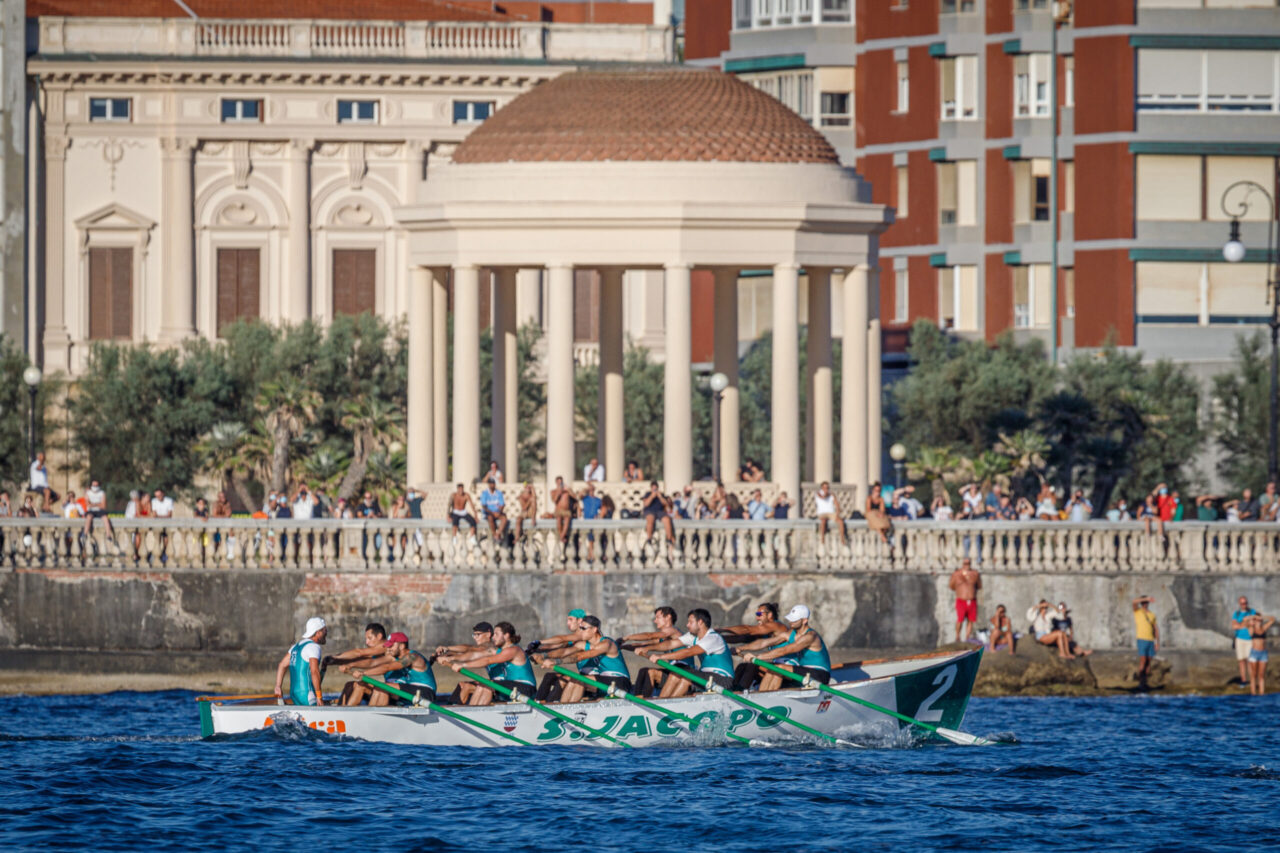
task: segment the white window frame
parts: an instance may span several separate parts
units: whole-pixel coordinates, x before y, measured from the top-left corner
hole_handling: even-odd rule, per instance
[[[752,28],[755,20],[753,0],[735,0],[734,30],[748,30]]]
[[[496,112],[497,107],[495,101],[483,100],[471,100],[459,99],[452,102],[451,109],[452,124],[463,125],[480,124]],[[486,104],[489,108],[488,114],[481,118],[475,118],[475,107]],[[466,105],[467,116],[461,120],[457,116],[457,109],[459,105]]]
[[[260,98],[222,98],[220,104],[220,114],[222,123],[262,123],[265,111],[265,101]],[[251,103],[257,104],[257,115],[250,117],[244,115],[244,106]],[[234,105],[234,115],[226,116],[226,107],[229,103]]]
[[[847,92],[820,92],[819,101],[821,113],[820,122],[820,127],[850,127],[852,123],[854,103],[852,94]],[[828,111],[824,98],[828,96],[841,96],[845,97],[846,110],[842,112]]]
[[[379,101],[375,99],[339,99],[337,103],[337,120],[339,124],[378,124],[381,110]],[[358,115],[361,107],[366,105],[372,107],[372,115],[368,117],[362,117]],[[349,105],[352,113],[344,119],[343,111],[345,105]]]
[[[91,122],[132,122],[132,99],[128,97],[103,96],[101,97],[90,97],[89,102],[89,118]],[[96,117],[92,115],[96,104],[103,104],[105,109],[105,115]],[[116,115],[117,105],[124,103],[124,115]]]
[[[901,114],[909,113],[910,105],[910,93],[909,62],[905,60],[896,61],[897,85],[897,104],[895,112]]]
[[[1025,70],[1015,73],[1014,84],[1014,114],[1016,118],[1038,118],[1050,116],[1050,79],[1051,69],[1045,68],[1051,60],[1048,54],[1032,54],[1019,55],[1020,64],[1025,64]]]
[[[909,268],[894,269],[894,322],[899,324],[906,323],[909,317],[909,291],[910,285]]]
[[[952,63],[953,91],[942,90],[940,99],[941,105],[941,119],[948,121],[974,121],[979,120],[978,102],[978,56],[970,54],[943,57],[939,66],[939,75],[941,79],[943,63]],[[970,104],[965,102],[966,82],[970,76],[974,76],[974,85],[973,89],[974,103]]]

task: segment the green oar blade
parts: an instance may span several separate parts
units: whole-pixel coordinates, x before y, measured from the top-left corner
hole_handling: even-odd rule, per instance
[[[460,673],[476,681],[513,700],[522,702],[542,712],[558,719],[568,724],[625,748],[633,748],[631,744],[626,743],[608,734],[602,730],[595,729],[569,716],[559,712],[535,700],[522,696],[517,700],[515,691],[504,687],[466,668],[460,668]]]
[[[492,727],[445,708],[433,702],[424,702],[411,694],[367,676],[361,676],[361,681],[375,688],[407,700],[415,704],[423,705],[442,715],[524,746],[530,746],[530,743],[516,736]]]

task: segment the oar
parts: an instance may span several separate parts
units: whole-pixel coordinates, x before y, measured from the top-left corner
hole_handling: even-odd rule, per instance
[[[217,696],[197,696],[194,701],[200,702],[205,701],[230,701],[243,700],[266,699],[272,699],[276,698],[275,693],[267,694],[252,694]]]
[[[423,700],[416,696],[374,679],[369,676],[361,676],[361,681],[370,686],[407,700],[415,705],[428,707],[435,712],[463,723],[525,746],[530,746],[530,743],[518,737],[447,709],[433,702]]]
[[[609,685],[560,666],[552,666],[553,671],[602,691],[608,695],[624,699],[645,708],[659,712],[668,718],[674,719],[688,724],[692,733],[698,725],[697,721],[683,714],[668,709],[630,693],[619,690],[613,685]],[[752,740],[726,731],[727,737],[745,744],[750,744]]]
[[[997,745],[997,743],[986,738],[955,730],[938,726],[918,720],[863,699],[819,683],[811,684],[821,691],[869,708],[931,732],[951,742],[962,745],[979,746]],[[751,663],[789,679],[803,683],[806,679],[802,676],[756,658]]]
[[[564,722],[623,747],[632,748],[630,744],[623,742],[601,730],[594,729],[541,703],[517,693],[478,674],[465,668],[457,670],[462,674],[517,702],[522,702]]]
[[[775,720],[792,726],[829,742],[845,746],[860,747],[858,744],[838,738],[808,726],[744,698],[720,686],[689,671],[671,665],[665,661],[658,660],[654,662],[678,677],[685,678],[709,691],[717,693],[737,703],[755,710],[759,713]]]

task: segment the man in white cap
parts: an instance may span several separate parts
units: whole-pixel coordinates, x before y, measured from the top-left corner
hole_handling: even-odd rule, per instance
[[[323,705],[321,686],[321,647],[327,639],[327,625],[322,617],[312,617],[307,621],[302,639],[289,650],[278,664],[275,691],[276,698],[283,698],[282,686],[286,670],[290,677],[290,697],[294,705]]]
[[[809,624],[811,613],[807,606],[800,604],[792,607],[783,620],[789,625],[789,630],[777,633],[740,647],[735,651],[748,662],[767,661],[780,668],[806,676],[821,684],[827,684],[830,679],[831,664],[828,650],[822,638]],[[760,691],[778,690],[782,685],[784,678],[776,673],[765,670],[760,673]],[[788,678],[789,686],[796,684]],[[795,662],[784,662],[785,658]]]

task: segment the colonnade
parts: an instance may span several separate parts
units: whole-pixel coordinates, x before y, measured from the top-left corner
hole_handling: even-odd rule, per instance
[[[796,502],[802,479],[834,481],[834,432],[836,420],[832,382],[832,278],[843,275],[843,331],[839,482],[858,486],[859,494],[880,477],[880,330],[876,276],[865,264],[845,270],[806,267],[808,281],[807,408],[801,433],[799,349],[799,309],[800,265],[785,262],[772,268],[771,463],[767,475]],[[408,479],[411,484],[475,481],[488,466],[480,457],[479,288],[489,286],[490,275],[478,265],[459,265],[449,269],[414,268],[409,303]],[[663,269],[665,341],[662,478],[670,489],[692,481],[692,430],[691,263],[670,263]],[[545,332],[547,481],[576,479],[574,432],[574,265],[548,264]],[[539,271],[498,267],[493,272],[493,353],[492,450],[509,483],[519,479],[516,338],[517,294]],[[624,467],[623,326],[623,267],[600,268],[598,455],[611,479],[619,478]],[[717,266],[714,271],[714,369],[730,378],[721,398],[720,437],[721,479],[734,480],[741,463],[738,364],[738,269]],[[447,434],[447,277],[453,282],[452,445]],[[801,447],[808,448],[802,469]]]

